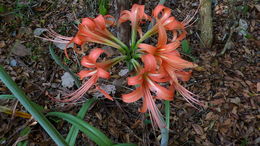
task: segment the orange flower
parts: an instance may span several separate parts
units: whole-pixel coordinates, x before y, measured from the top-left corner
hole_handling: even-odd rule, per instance
[[[185,38],[187,33],[185,30],[185,24],[181,22],[176,20],[175,17],[171,16],[171,9],[166,7],[162,5],[157,5],[155,9],[153,11],[153,16],[156,20],[156,25],[154,26],[158,25],[158,30],[159,36],[158,43],[161,37],[165,36],[164,33],[165,30],[169,30],[173,32],[173,36],[172,41],[179,40],[181,40]],[[181,31],[181,33],[178,37],[178,32]]]
[[[195,64],[182,59],[179,53],[176,49],[180,46],[180,41],[176,41],[169,44],[159,47],[155,47],[151,45],[145,44],[141,44],[138,46],[142,52],[147,53],[153,56],[157,61],[160,67],[163,68],[168,75],[171,79],[171,81],[170,81],[172,85],[185,99],[186,100],[193,105],[192,103],[202,105],[201,102],[194,98],[193,99],[194,94],[189,91],[179,84],[178,79],[183,81],[187,81],[189,80],[191,75],[191,71],[184,71],[184,69],[197,67],[196,66],[198,65]]]
[[[112,25],[112,24],[111,20],[107,20],[105,19],[113,17],[109,15],[104,16],[100,15],[93,19],[91,18],[83,18],[81,24],[79,24],[79,28],[78,32],[74,38],[73,38],[72,42],[77,43],[75,44],[81,45],[87,42],[92,42],[96,43],[103,44],[117,48],[121,48],[118,44],[113,41],[114,37],[115,38],[111,32],[107,30],[107,28],[105,27]]]
[[[63,99],[57,101],[64,102],[76,101],[79,99],[96,83],[99,78],[106,78],[106,79],[110,77],[110,73],[106,71],[108,69],[114,64],[118,62],[121,59],[119,58],[114,58],[113,60],[109,60],[101,63],[98,63],[96,62],[99,56],[105,51],[99,48],[96,48],[92,50],[88,56],[84,56],[81,61],[81,65],[87,68],[89,68],[92,70],[83,70],[78,73],[78,74],[81,80],[87,77],[90,77],[90,79],[86,82],[78,89],[72,93],[64,97]],[[108,95],[105,91],[98,87],[97,88],[98,90],[105,95],[105,97],[111,100],[113,100],[112,97]]]
[[[128,94],[121,95],[124,102],[131,103],[136,101],[140,99],[141,97],[143,100],[143,105],[141,109],[138,111],[142,112],[146,112],[148,108],[149,113],[150,113],[154,123],[160,128],[165,128],[165,123],[159,110],[156,106],[155,101],[153,100],[157,99],[172,100],[173,98],[173,92],[164,87],[163,87],[156,83],[157,82],[165,82],[169,79],[164,78],[165,74],[157,73],[155,69],[156,67],[156,61],[154,57],[150,54],[142,56],[142,60],[144,64],[144,68],[140,69],[137,76],[131,77],[128,78],[128,85],[140,85],[134,91]],[[156,97],[152,97],[151,90],[154,94],[155,93]]]
[[[138,25],[143,22],[141,21],[144,20],[150,20],[150,16],[148,16],[148,15],[144,13],[144,10],[145,6],[143,5],[134,4],[131,9],[131,11],[125,10],[121,12],[119,20],[118,19],[119,24],[127,21],[131,21],[132,31],[134,30],[135,31],[137,30],[138,31],[140,35],[142,35],[142,31],[140,26]]]

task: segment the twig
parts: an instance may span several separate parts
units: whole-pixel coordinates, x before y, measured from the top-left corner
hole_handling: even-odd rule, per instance
[[[233,43],[231,39],[233,34],[234,33],[236,29],[234,28],[236,28],[236,24],[235,24],[231,27],[230,31],[229,38],[228,36],[227,42],[226,42],[224,47],[220,54],[217,55],[219,56],[224,55],[226,51],[227,50],[232,47]]]

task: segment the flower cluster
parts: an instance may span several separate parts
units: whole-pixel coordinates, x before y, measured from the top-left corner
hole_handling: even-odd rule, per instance
[[[82,58],[81,63],[86,69],[79,72],[78,74],[81,80],[82,79],[90,77],[79,89],[60,100],[62,102],[69,102],[78,100],[101,78],[109,79],[110,77],[109,69],[114,65],[120,62],[125,61],[129,68],[133,68],[134,69],[132,77],[128,77],[127,81],[128,85],[134,86],[136,89],[130,93],[122,95],[122,100],[127,103],[132,103],[142,98],[143,104],[139,111],[144,113],[148,110],[151,115],[153,123],[160,128],[165,128],[165,123],[160,112],[155,103],[156,99],[161,100],[173,100],[175,90],[181,94],[187,102],[194,106],[194,104],[203,105],[200,101],[194,98],[194,94],[183,87],[179,81],[188,81],[191,76],[191,71],[186,71],[188,69],[196,67],[196,64],[182,59],[180,54],[177,49],[180,45],[182,40],[185,38],[187,33],[185,29],[190,20],[186,20],[182,22],[175,19],[175,17],[171,16],[171,9],[159,4],[153,11],[151,16],[145,14],[143,5],[133,4],[131,11],[123,10],[117,23],[116,23],[113,17],[109,15],[104,16],[100,15],[95,18],[83,18],[81,23],[79,24],[77,34],[73,37],[66,37],[58,35],[53,32],[52,35],[58,37],[60,41],[69,44],[74,43],[74,49],[76,49],[80,46],[90,43],[96,43],[109,46],[118,49],[121,55],[109,60],[98,62],[97,61],[101,54],[106,52],[106,49],[96,48],[92,49],[88,55]],[[113,35],[108,28],[116,24],[120,25],[120,24],[130,20],[132,32],[129,44],[125,44]],[[143,34],[142,23],[154,21],[153,26]],[[157,41],[155,45],[144,43],[144,40],[152,36],[157,36]],[[104,94],[106,98],[112,100],[114,99],[103,90],[97,86],[97,89]],[[167,32],[171,32],[171,37],[167,37]],[[68,57],[66,49],[65,52]]]

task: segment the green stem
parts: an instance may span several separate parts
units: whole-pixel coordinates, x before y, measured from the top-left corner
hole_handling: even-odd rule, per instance
[[[56,129],[42,113],[38,110],[34,106],[30,100],[29,100],[25,94],[16,84],[6,72],[2,66],[0,66],[0,79],[20,102],[25,108],[34,118],[38,122],[54,141],[57,145],[62,146],[68,146],[68,145],[65,140],[62,136]]]
[[[135,47],[136,39],[137,32],[135,28],[132,28],[131,35],[131,48],[133,49]]]
[[[168,145],[169,135],[170,119],[170,101],[166,101],[166,99],[164,102],[165,106],[166,122],[166,128],[161,129],[161,133],[162,137],[161,142],[161,146],[166,146]]]

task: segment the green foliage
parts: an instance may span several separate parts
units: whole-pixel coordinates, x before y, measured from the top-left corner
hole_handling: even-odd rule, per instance
[[[191,53],[191,47],[190,49],[189,44],[187,40],[183,40],[181,43],[182,47],[182,51],[186,54],[190,55]]]
[[[19,134],[20,138],[21,137],[29,135],[30,131],[31,133],[31,128],[27,126],[27,127],[24,128]],[[25,141],[21,141],[16,145],[19,146],[25,146],[29,143],[28,142],[26,139]]]
[[[71,129],[70,129],[69,133],[66,138],[66,143],[67,141],[70,146],[76,145],[75,144],[76,140],[79,130],[75,125],[72,125]],[[90,99],[81,107],[81,108],[77,116],[78,118],[83,119],[86,113],[93,104],[94,103],[98,100],[94,98]]]
[[[58,112],[51,112],[46,115],[51,116],[55,116],[63,119],[75,126],[79,129],[85,134],[93,141],[97,144],[101,146],[108,146],[113,144],[113,142],[103,133],[98,129],[92,126],[78,117],[69,114]]]
[[[106,15],[108,12],[108,4],[109,0],[99,0],[98,4],[99,6],[98,10],[99,8],[99,13],[103,15]]]
[[[6,72],[2,66],[0,66],[0,79],[12,93],[20,102],[25,108],[34,118],[35,120],[39,122],[39,123],[45,130],[55,142],[58,145],[62,145],[66,146],[67,144],[65,141],[65,140],[61,135],[56,129],[40,111],[35,106],[35,104],[32,104],[32,101],[28,99],[28,98],[25,94],[16,84]]]

